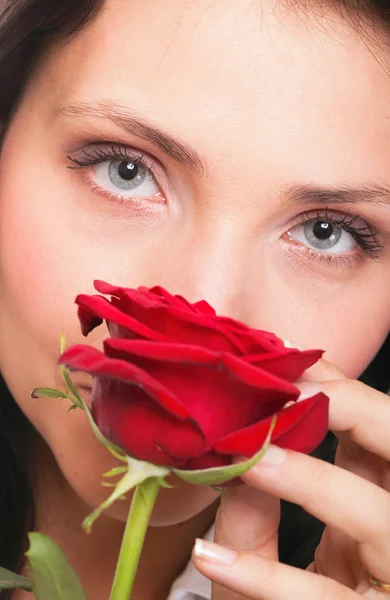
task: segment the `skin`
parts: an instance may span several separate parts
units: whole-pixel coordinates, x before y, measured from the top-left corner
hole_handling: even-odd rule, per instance
[[[39,529],[58,541],[77,568],[90,598],[107,599],[129,502],[118,503],[98,520],[89,538],[80,531],[80,522],[108,493],[100,484],[102,474],[114,465],[112,457],[97,443],[81,410],[66,415],[66,402],[29,398],[34,387],[62,385],[57,363],[60,331],[65,330],[68,345],[83,342],[73,301],[78,292],[93,293],[93,278],[125,286],[160,285],[193,301],[204,298],[218,311],[259,328],[269,330],[303,348],[323,347],[327,359],[342,370],[311,371],[317,381],[331,379],[331,426],[336,432],[344,403],[353,404],[357,378],[381,347],[390,327],[390,210],[387,202],[336,203],[287,202],[282,193],[289,185],[341,186],[390,185],[388,169],[390,80],[382,65],[388,58],[385,46],[372,49],[339,14],[296,16],[278,4],[225,1],[134,0],[130,3],[108,0],[90,28],[65,44],[53,43],[44,51],[4,136],[0,158],[0,369],[13,395],[38,432],[36,493]],[[134,590],[134,599],[163,600],[189,558],[195,537],[203,535],[214,519],[219,502],[216,492],[175,481],[175,490],[161,490],[154,512]],[[288,488],[255,473],[247,476],[248,485],[228,493],[218,514],[216,540],[239,549],[252,549],[253,529],[258,530],[257,556],[243,554],[246,571],[232,570],[229,579],[194,558],[203,573],[235,591],[253,598],[289,598],[281,583],[278,597],[254,590],[262,560],[277,560],[275,541],[280,497],[290,497],[294,486]],[[149,156],[157,179],[145,196],[140,186],[135,196],[107,184],[108,164],[76,170],[67,155],[81,159],[82,151],[106,142]],[[139,134],[128,133],[106,118],[71,113],[69,104],[113,101],[197,151],[206,173],[195,173]],[[303,236],[302,216],[325,220],[324,210],[339,220],[359,215],[354,226],[376,230],[383,249],[373,258],[358,247],[347,232],[334,252],[310,249]],[[348,477],[330,488],[340,502],[328,504],[324,520],[333,524],[332,510],[349,514]],[[359,386],[360,401],[351,414],[364,424],[369,404],[379,402],[383,410],[385,396]],[[309,481],[316,468],[309,457],[291,455],[291,468],[286,463],[284,475],[299,461],[299,473]],[[364,502],[355,508],[353,526],[343,533],[351,537],[365,517]],[[389,434],[383,412],[372,437],[385,441]],[[101,326],[87,341],[99,349],[107,331]],[[372,476],[360,468],[361,494],[368,496],[365,479]],[[374,450],[359,438],[355,441],[381,457],[385,450],[377,445]],[[215,586],[213,600],[229,597],[227,591]],[[390,573],[379,565],[376,576],[390,580]],[[264,535],[273,531],[272,544],[264,550]],[[82,373],[74,378],[81,386],[91,383]],[[244,513],[247,520],[238,527],[233,516]],[[105,188],[122,195],[120,201],[104,194]],[[287,591],[290,573],[281,576]],[[362,565],[374,571],[375,560]],[[356,462],[343,468],[357,471]],[[30,596],[18,592],[16,600]]]

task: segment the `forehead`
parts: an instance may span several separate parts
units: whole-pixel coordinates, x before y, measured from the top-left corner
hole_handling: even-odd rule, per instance
[[[311,165],[317,178],[327,177],[337,169],[338,158],[354,160],[358,171],[368,152],[376,152],[378,177],[387,166],[390,135],[389,111],[390,77],[388,50],[384,47],[371,47],[341,16],[329,11],[326,16],[306,15],[303,9],[295,15],[276,2],[231,0],[134,0],[124,3],[120,0],[106,0],[101,12],[89,28],[61,47],[53,46],[47,57],[44,72],[45,84],[51,86],[50,101],[57,105],[67,102],[112,99],[147,116],[193,142],[208,154],[231,155],[255,146],[258,160],[276,153],[280,160],[282,144],[287,166],[291,163],[289,153],[301,150],[310,164],[310,148],[321,152],[326,164]]]

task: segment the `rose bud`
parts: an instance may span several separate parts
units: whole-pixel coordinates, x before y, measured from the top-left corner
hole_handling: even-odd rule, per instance
[[[288,347],[275,334],[251,328],[233,319],[217,315],[212,307],[204,300],[192,304],[180,296],[171,294],[161,287],[129,289],[95,281],[94,286],[99,293],[111,296],[110,301],[101,295],[79,295],[76,299],[82,331],[85,337],[105,320],[111,337],[103,341],[103,352],[88,345],[75,345],[65,351],[59,361],[71,370],[87,372],[93,376],[91,403],[93,419],[103,435],[131,457],[168,468],[183,478],[194,483],[208,485],[241,483],[237,475],[250,467],[249,462],[232,465],[233,456],[244,456],[258,459],[266,441],[282,447],[309,453],[319,445],[327,433],[329,399],[321,393],[297,403],[300,391],[293,383],[323,355],[321,350],[300,350]]]

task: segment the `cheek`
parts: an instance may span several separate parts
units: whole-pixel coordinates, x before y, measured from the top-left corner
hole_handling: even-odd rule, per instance
[[[59,355],[60,330],[65,330],[68,344],[87,343],[100,347],[100,337],[106,337],[106,330],[97,330],[86,340],[81,334],[74,299],[79,292],[94,293],[92,279],[102,274],[95,272],[103,262],[98,260],[100,249],[94,250],[82,236],[80,230],[69,222],[69,214],[60,215],[61,211],[58,205],[52,209],[49,192],[42,184],[30,187],[12,176],[12,160],[8,166],[5,152],[1,161],[0,194],[0,368],[13,395],[24,412],[51,449],[62,476],[74,491],[91,509],[84,507],[86,515],[109,495],[110,489],[101,486],[102,474],[115,466],[115,460],[97,441],[84,414],[79,410],[66,414],[68,402],[49,399],[30,399],[30,391],[35,387],[64,387],[56,362]],[[174,478],[174,489],[161,489],[150,524],[165,526],[185,521],[209,506],[219,495],[214,491],[200,486],[193,486]],[[124,521],[127,517],[131,493],[127,501],[115,503],[107,513],[114,518]],[[115,280],[114,272],[100,277]],[[36,189],[42,190],[42,194],[36,193]]]
[[[316,336],[319,340],[323,340],[323,347],[326,351],[324,358],[340,367],[349,378],[358,378],[373,359],[387,337],[389,330],[389,306],[387,300],[390,290],[381,298],[377,298],[374,306],[370,307],[371,292],[367,294],[367,289],[360,289],[351,299],[350,303],[340,304],[323,311],[321,322],[318,325]]]
[[[56,302],[62,298],[61,289],[66,283],[66,278],[61,282],[58,275],[60,271],[60,265],[55,263],[54,259],[56,244],[51,248],[47,244],[43,244],[46,232],[45,228],[35,229],[32,222],[25,218],[21,219],[16,207],[10,207],[10,211],[2,211],[1,216],[2,224],[0,238],[1,268],[1,282],[3,301],[8,303],[23,322],[24,327],[34,329],[44,327],[44,331],[48,330],[47,323],[52,323],[57,314],[64,314]],[[38,334],[45,333],[39,330]]]
[[[15,381],[17,398],[22,398],[23,405],[27,402],[26,395],[34,387],[59,384],[60,380],[56,362],[58,357],[61,331],[64,330],[69,341],[82,341],[78,323],[76,308],[74,304],[75,292],[72,272],[61,258],[61,239],[58,235],[56,240],[50,222],[45,221],[43,211],[39,220],[33,210],[26,214],[22,209],[25,199],[18,194],[17,185],[13,191],[3,180],[0,184],[0,367],[7,379],[11,377]],[[32,194],[29,202],[36,205],[42,200]]]
[[[351,378],[357,378],[372,360],[388,335],[390,324],[390,280],[387,262],[374,264],[367,259],[366,267],[352,276],[348,273],[340,273],[338,282],[330,272],[327,279],[319,277],[318,273],[311,271],[309,275],[302,271],[293,274],[284,272],[273,277],[274,291],[269,306],[269,313],[272,320],[268,325],[278,331],[280,336],[286,338],[302,349],[317,348],[325,350],[324,358],[338,366]],[[278,322],[278,330],[274,327]]]
[[[6,305],[23,330],[34,335],[39,335],[43,342],[47,337],[48,323],[52,324],[51,329],[58,330],[58,315],[68,315],[64,308],[63,297],[67,295],[68,282],[71,278],[71,273],[61,261],[62,248],[66,241],[62,236],[60,217],[54,218],[51,209],[52,203],[52,183],[44,169],[34,157],[31,149],[20,157],[20,148],[24,148],[23,141],[18,139],[18,128],[15,133],[11,130],[5,142],[0,163],[0,235],[1,293],[2,303]],[[18,174],[20,162],[25,162],[29,165],[22,177]],[[38,147],[35,154],[39,154]]]

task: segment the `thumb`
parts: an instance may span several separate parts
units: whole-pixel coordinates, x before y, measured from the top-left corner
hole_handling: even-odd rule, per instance
[[[280,520],[280,500],[246,484],[241,484],[237,486],[226,488],[222,496],[221,502],[216,515],[214,541],[217,543],[236,550],[255,553],[270,559],[278,560],[278,528]],[[213,583],[212,588],[212,600],[238,600],[241,596]]]

